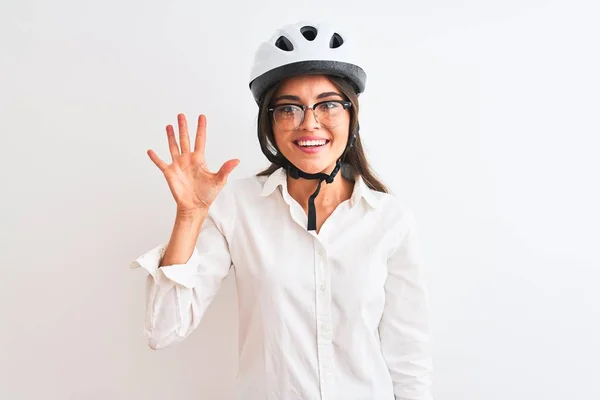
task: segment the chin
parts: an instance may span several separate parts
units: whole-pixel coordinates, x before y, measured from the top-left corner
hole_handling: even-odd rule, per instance
[[[303,159],[289,159],[291,163],[301,170],[305,172],[310,174],[323,173],[329,173],[328,169],[335,164],[336,160],[331,160],[330,162],[326,161],[315,160]]]
[[[333,158],[335,153],[331,150],[322,153],[317,156],[313,155],[306,155],[300,154],[294,149],[286,149],[281,153],[295,166],[306,173],[312,174],[323,173],[329,174],[333,168],[339,156],[337,158]]]

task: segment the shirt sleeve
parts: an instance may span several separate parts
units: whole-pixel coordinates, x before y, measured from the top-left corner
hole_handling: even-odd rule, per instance
[[[146,279],[146,307],[144,329],[144,335],[148,340],[148,345],[153,349],[162,349],[180,342],[192,333],[198,326],[202,317],[216,294],[223,280],[227,275],[231,267],[231,259],[228,242],[223,232],[223,226],[218,225],[210,212],[203,223],[198,240],[191,256],[185,264],[177,264],[159,267],[165,252],[167,245],[161,244],[142,255],[130,264],[131,268],[142,268],[148,272]]]
[[[394,386],[395,400],[433,400],[430,389],[432,369],[427,295],[423,275],[419,244],[412,210],[408,209],[403,213],[401,224],[401,235],[398,245],[391,253],[388,259],[388,275],[385,285],[386,300],[383,314],[379,325],[382,353],[388,366]]]

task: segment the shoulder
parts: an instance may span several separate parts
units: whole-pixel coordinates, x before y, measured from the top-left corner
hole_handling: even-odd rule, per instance
[[[261,192],[264,181],[266,177],[249,176],[241,178],[234,178],[230,177],[225,185],[220,191],[209,209],[209,215],[220,230],[228,236],[232,234],[236,219],[239,215],[244,214],[244,209],[253,206],[251,205],[255,202],[251,200],[258,198]]]
[[[414,208],[408,199],[403,194],[388,193],[373,191],[372,192],[373,197],[377,199],[377,211],[382,217],[388,228],[400,232],[404,232],[414,225]]]
[[[411,213],[413,209],[408,199],[404,196],[402,194],[388,193],[371,190],[372,196],[376,199],[377,203],[377,208],[381,210],[381,212],[388,214],[395,215],[401,215]]]
[[[216,208],[223,208],[231,211],[241,204],[245,204],[252,198],[259,196],[262,190],[265,180],[268,178],[264,176],[257,176],[253,175],[240,178],[230,178],[219,193],[213,204]]]
[[[224,196],[234,199],[242,199],[260,195],[265,181],[269,177],[263,176],[250,175],[245,177],[229,179],[222,191]]]

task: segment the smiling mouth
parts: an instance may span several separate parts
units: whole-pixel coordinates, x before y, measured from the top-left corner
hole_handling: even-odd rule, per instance
[[[301,148],[315,148],[322,147],[330,143],[330,140],[326,139],[322,140],[306,141],[293,141],[293,143],[297,146]]]

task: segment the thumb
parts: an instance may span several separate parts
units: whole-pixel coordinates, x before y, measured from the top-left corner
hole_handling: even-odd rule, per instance
[[[224,184],[226,182],[229,175],[235,168],[240,163],[240,159],[233,159],[224,163],[220,169],[217,174],[219,181]]]

